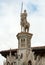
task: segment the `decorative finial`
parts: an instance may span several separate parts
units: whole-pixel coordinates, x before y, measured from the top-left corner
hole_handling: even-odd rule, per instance
[[[11,47],[10,49],[10,54],[9,54],[11,58]]]

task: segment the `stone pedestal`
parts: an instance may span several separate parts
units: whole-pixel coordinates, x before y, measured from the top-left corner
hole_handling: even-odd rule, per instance
[[[31,39],[33,34],[25,32],[21,32],[17,34],[18,44],[18,50],[19,48],[18,54],[21,55],[22,53],[22,57],[23,56],[21,60],[23,60],[21,62],[23,63],[24,62],[25,64],[28,58],[28,55],[30,51],[31,47]]]
[[[33,34],[25,32],[21,32],[17,34],[18,44],[18,49],[22,49],[26,48],[26,49],[31,47],[31,39]]]

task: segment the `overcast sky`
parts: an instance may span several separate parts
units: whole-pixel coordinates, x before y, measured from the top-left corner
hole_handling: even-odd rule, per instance
[[[44,46],[45,44],[45,0],[0,0],[0,51],[3,50],[13,48],[11,49],[16,48],[18,48],[18,41],[16,37],[16,35],[20,32],[21,32],[20,24],[20,20],[21,6],[22,1],[23,3],[23,10],[26,9],[27,11],[28,16],[27,19],[30,24],[30,31],[29,32],[33,34],[31,46],[41,46],[39,45]],[[0,64],[3,62],[0,60],[1,61]],[[1,59],[1,54],[0,57]]]

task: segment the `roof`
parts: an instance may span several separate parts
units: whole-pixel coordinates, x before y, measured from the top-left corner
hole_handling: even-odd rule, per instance
[[[33,51],[40,50],[45,50],[45,46],[41,46],[37,47],[31,47]]]
[[[34,52],[34,56],[35,55],[45,56],[45,46],[42,46],[38,47],[32,47],[32,51]]]
[[[33,52],[35,52],[33,53],[37,55],[40,54],[45,54],[45,46],[41,46],[39,47],[31,47]],[[9,56],[10,50],[2,50],[4,51],[0,51],[0,54],[6,58],[7,56],[8,54]],[[11,54],[14,55],[14,53],[17,53],[18,49],[11,49]]]
[[[2,50],[4,51],[0,51],[0,54],[6,58],[7,56],[8,54],[9,56],[10,50]],[[11,54],[13,55],[18,52],[16,51],[19,49],[11,49]]]

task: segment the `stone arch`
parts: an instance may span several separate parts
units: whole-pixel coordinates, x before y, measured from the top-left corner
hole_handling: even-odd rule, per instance
[[[28,65],[32,65],[32,63],[30,59],[28,62]]]
[[[9,61],[8,63],[7,61],[7,65],[10,65]]]
[[[13,65],[13,62],[10,64]]]

